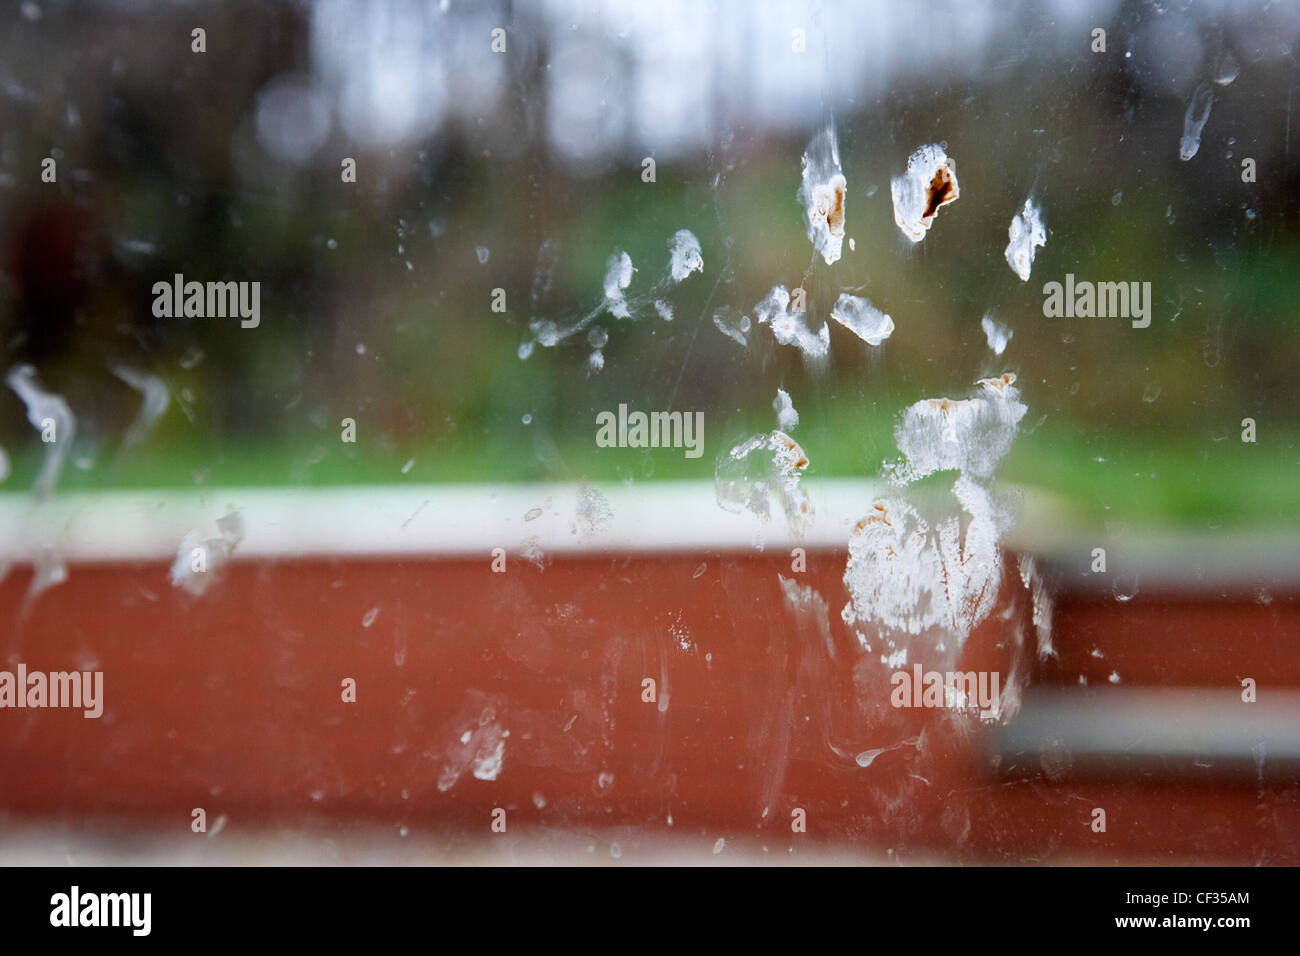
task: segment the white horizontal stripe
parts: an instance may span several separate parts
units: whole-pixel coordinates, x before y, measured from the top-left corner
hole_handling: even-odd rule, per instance
[[[37,506],[29,495],[0,495],[0,560],[27,563],[48,547],[71,562],[173,559],[183,536],[193,528],[208,537],[217,537],[216,519],[233,508],[244,518],[245,538],[234,553],[236,559],[330,555],[486,555],[499,546],[514,554],[532,536],[544,553],[751,550],[759,540],[779,549],[795,546],[779,507],[766,524],[753,515],[726,512],[717,503],[712,482],[685,481],[595,486],[608,502],[611,518],[586,541],[573,530],[580,486],[576,483],[349,487],[309,489],[227,488],[200,491],[150,490],[58,495]],[[811,531],[801,543],[808,547],[838,547],[846,544],[852,524],[867,512],[878,486],[868,481],[836,480],[809,484],[818,514]],[[525,517],[536,508],[541,512],[530,521]]]
[[[775,499],[770,522],[720,508],[712,481],[677,481],[592,485],[606,499],[612,516],[597,533],[583,541],[574,530],[580,483],[465,485],[356,486],[317,488],[222,488],[186,490],[142,490],[59,494],[38,505],[29,493],[0,494],[0,563],[31,563],[47,549],[71,563],[172,560],[187,531],[217,538],[216,519],[232,509],[242,514],[246,536],[235,552],[234,560],[327,556],[487,556],[498,546],[515,555],[530,537],[545,554],[704,552],[753,552],[757,547],[788,552],[796,544],[812,549],[845,549],[854,524],[866,515],[877,496],[903,494],[936,502],[941,514],[955,512],[955,503],[942,487],[925,496],[864,479],[804,479],[816,516],[804,539],[793,538]],[[1284,529],[1248,534],[1225,531],[1209,534],[1133,529],[1118,542],[1087,526],[1060,499],[1035,489],[1020,489],[1022,501],[1018,523],[1004,541],[1008,548],[1036,552],[1075,588],[1110,588],[1114,571],[1138,572],[1140,587],[1300,581],[1300,554],[1295,534]],[[1092,547],[1106,546],[1111,574],[1088,574]],[[532,521],[524,519],[533,509],[542,509]]]
[[[1240,687],[1166,690],[1132,690],[1105,688],[1093,692],[1036,690],[1027,694],[1017,719],[994,728],[993,745],[1007,761],[1027,754],[1036,757],[1044,743],[1051,741],[1075,760],[1169,758],[1242,761],[1253,771],[1256,761],[1300,764],[1300,693],[1270,688],[1256,703],[1242,703]]]

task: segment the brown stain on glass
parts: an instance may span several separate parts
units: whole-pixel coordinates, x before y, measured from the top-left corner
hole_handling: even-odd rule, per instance
[[[946,166],[940,166],[930,183],[926,208],[922,219],[932,219],[940,207],[956,199],[955,177],[951,169]]]
[[[833,184],[833,202],[827,213],[827,223],[830,234],[837,237],[844,235],[845,205],[846,188],[843,179],[837,177]]]

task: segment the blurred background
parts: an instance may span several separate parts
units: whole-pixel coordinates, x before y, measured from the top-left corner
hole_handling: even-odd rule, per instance
[[[0,575],[1,661],[108,671],[104,721],[23,711],[0,749],[0,848],[12,859],[279,859],[508,861],[589,859],[712,862],[730,845],[757,860],[805,849],[787,823],[792,806],[809,811],[823,861],[1296,862],[1300,839],[1296,737],[1300,468],[1300,172],[1292,155],[1300,2],[1107,0],[829,0],[167,2],[23,0],[0,8],[0,343],[8,387],[0,390],[0,546],[34,570]],[[1014,644],[1017,686],[1050,693],[982,757],[978,724],[886,707],[887,657],[842,623],[846,541],[871,501],[903,409],[924,398],[966,398],[976,379],[1013,372],[1027,411],[997,478],[1031,491],[1004,560],[1001,602],[962,653],[1004,671]],[[792,396],[811,480],[849,479],[814,499],[821,523],[795,585],[788,552],[720,529],[713,484],[719,454],[774,425],[777,388]],[[814,330],[846,290],[892,315],[894,334],[871,347],[832,320],[829,361],[815,367],[756,327],[756,307],[774,286],[804,287]],[[831,128],[847,182],[844,256],[831,266],[813,255],[798,197],[804,148]],[[941,143],[956,165],[961,193],[915,246],[895,226],[889,186],[919,145]],[[704,454],[597,447],[596,414],[620,407],[704,413]],[[1045,318],[1043,284],[1077,280],[1151,283],[1150,327],[1121,318]],[[154,315],[154,283],[260,282],[260,321]],[[241,548],[207,596],[167,568],[201,526],[210,548]],[[1029,196],[1041,207],[1047,240],[1024,283],[1004,259],[1010,222]],[[32,504],[49,448],[32,424],[49,413],[68,438],[52,499]],[[618,535],[569,548],[568,508],[580,481],[577,514],[594,521],[611,501]],[[1097,540],[1122,542],[1111,571],[1150,544],[1141,576],[1088,574]],[[699,238],[703,269],[668,283],[669,242],[682,229]],[[605,309],[610,259],[626,253],[634,267],[621,319]],[[1241,677],[1267,679],[1274,695],[1254,725],[1237,704]],[[482,843],[494,807],[525,823],[519,842]],[[206,806],[226,842],[186,843],[194,806]],[[1016,560],[1061,533],[1045,584]],[[339,706],[341,674],[360,674],[363,706]],[[500,531],[512,573],[493,575],[485,555]],[[1098,801],[1124,824],[1098,836],[1087,816]],[[582,330],[554,345],[530,344],[547,322]],[[661,680],[660,706],[646,707],[637,689],[647,672]],[[1000,356],[986,341],[985,317],[1013,333]],[[1209,104],[1196,152],[1186,160],[1187,124]],[[546,525],[548,559],[519,538]],[[743,346],[714,320],[756,328]],[[245,517],[213,528],[226,502]],[[1126,714],[1122,733],[1090,719]],[[554,509],[545,481],[570,496]],[[951,472],[922,486],[947,493]]]
[[[1030,410],[1002,476],[1063,492],[1096,516],[1191,524],[1295,522],[1297,448],[1297,168],[1290,154],[1300,8],[1292,3],[933,2],[922,19],[893,3],[482,2],[152,3],[12,3],[0,42],[0,197],[0,320],[8,363],[32,362],[48,389],[66,396],[78,426],[60,488],[712,476],[714,445],[770,425],[775,387],[793,395],[812,475],[874,475],[893,451],[896,412],[923,396],[963,397],[976,377],[1014,370]],[[818,262],[805,283],[815,328],[843,288],[868,297],[896,320],[894,336],[870,350],[833,323],[830,369],[809,374],[794,348],[741,348],[713,327],[712,314],[728,306],[748,315],[773,285],[799,286],[812,261],[796,195],[805,143],[833,122],[848,184],[846,253],[832,268]],[[607,257],[625,250],[638,270],[628,296],[645,291],[666,267],[668,238],[684,227],[700,237],[705,268],[671,291],[672,323],[646,305],[629,321],[605,316],[604,369],[592,371],[585,335],[519,359],[530,318],[564,321],[600,305]],[[705,411],[711,447],[701,460],[594,447],[594,412],[619,405]],[[889,184],[915,147],[943,141],[957,166],[963,196],[917,248],[893,226]],[[151,285],[178,272],[193,280],[261,281],[261,327],[245,331],[229,320],[153,317]],[[1042,284],[1065,276],[1153,283],[1151,328],[1108,319],[1044,319]],[[12,461],[9,488],[33,481],[43,449],[16,394],[0,394],[0,441]],[[119,361],[165,383],[172,404],[137,448],[119,448],[141,397],[110,370]],[[1010,219],[1032,193],[1049,232],[1027,284],[1002,259]],[[1188,101],[1207,82],[1215,96],[1196,157],[1178,158]],[[1015,333],[1001,359],[988,352],[979,321],[987,313]],[[338,441],[343,417],[359,422],[359,444]],[[1243,417],[1258,421],[1258,444],[1239,441]],[[57,160],[57,183],[40,181],[43,158]],[[206,54],[191,51],[191,29],[206,29]],[[340,181],[343,158],[356,159],[356,184]],[[1255,159],[1258,182],[1242,183],[1241,160]],[[1106,29],[1106,52],[1092,53],[1094,28]],[[543,242],[554,267],[537,283]],[[505,29],[506,53],[492,52],[495,27]],[[506,291],[506,312],[490,309],[496,288]],[[644,158],[655,159],[655,182],[643,182]]]

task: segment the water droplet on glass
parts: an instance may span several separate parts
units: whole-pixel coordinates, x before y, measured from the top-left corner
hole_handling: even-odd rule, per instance
[[[1137,575],[1117,575],[1112,583],[1112,592],[1116,600],[1122,603],[1130,601],[1139,592],[1139,583]]]
[[[1240,66],[1230,51],[1224,51],[1216,64],[1214,72],[1214,82],[1219,85],[1224,86],[1230,85],[1238,76],[1240,72]]]
[[[1183,136],[1180,142],[1180,160],[1185,161],[1192,160],[1199,150],[1203,130],[1209,118],[1213,102],[1212,88],[1207,84],[1202,83],[1193,94],[1188,104],[1185,115]]]

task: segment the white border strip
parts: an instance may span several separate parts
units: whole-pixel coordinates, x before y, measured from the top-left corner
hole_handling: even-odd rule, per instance
[[[612,517],[584,541],[574,529],[581,485],[577,483],[344,487],[310,489],[226,488],[197,491],[151,490],[58,495],[37,506],[29,494],[0,495],[0,562],[32,562],[47,550],[72,563],[172,560],[185,533],[195,529],[205,537],[217,537],[216,519],[232,509],[241,513],[246,536],[235,551],[234,560],[322,556],[489,555],[495,547],[517,554],[529,538],[546,554],[751,550],[758,546],[787,549],[798,544],[811,548],[844,547],[853,524],[867,512],[880,485],[855,479],[807,483],[817,512],[811,531],[802,541],[790,535],[779,506],[766,524],[753,515],[729,513],[718,506],[713,482],[682,481],[619,485],[592,485],[606,500]]]
[[[783,551],[796,547],[845,551],[853,528],[878,497],[914,493],[865,479],[804,479],[816,516],[804,538],[793,537],[775,500],[770,521],[720,508],[712,481],[657,481],[633,484],[449,484],[307,488],[227,488],[58,494],[38,505],[29,493],[0,494],[0,565],[36,562],[45,552],[72,564],[174,560],[183,537],[192,529],[207,539],[219,536],[215,520],[232,509],[241,513],[246,536],[234,553],[234,561],[322,557],[489,556],[496,547],[516,556],[530,543],[547,555]],[[1076,588],[1111,588],[1112,576],[1087,574],[1092,547],[1106,546],[1113,569],[1140,573],[1139,584],[1200,590],[1210,584],[1300,583],[1300,554],[1295,534],[1280,528],[1261,534],[1136,531],[1115,542],[1083,524],[1058,497],[1022,487],[1019,520],[1004,542],[1009,549],[1035,553]],[[590,486],[604,497],[612,517],[585,540],[574,530],[580,492]],[[941,492],[936,499],[947,513],[956,506]]]

